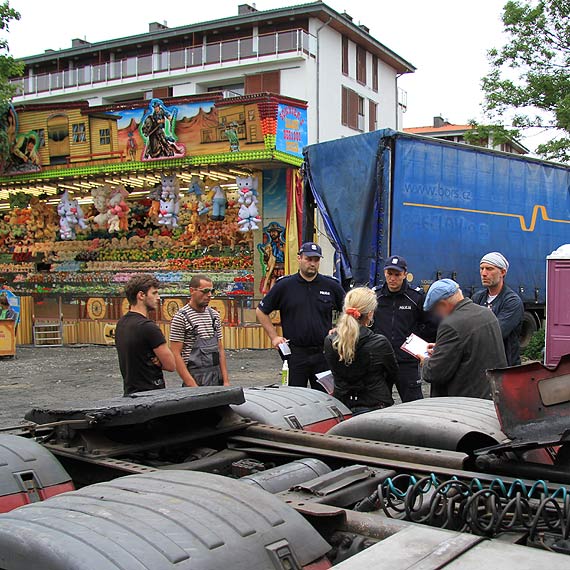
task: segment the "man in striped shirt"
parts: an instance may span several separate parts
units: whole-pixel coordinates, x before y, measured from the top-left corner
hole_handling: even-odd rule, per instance
[[[226,358],[222,340],[222,329],[220,315],[213,309],[209,305],[214,293],[212,280],[204,275],[195,275],[190,282],[190,301],[175,314],[171,322],[170,335],[170,346],[176,362],[176,369],[182,380],[184,385],[189,387],[204,386],[229,385]]]

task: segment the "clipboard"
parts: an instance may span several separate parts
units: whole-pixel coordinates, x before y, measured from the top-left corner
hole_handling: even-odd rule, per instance
[[[419,359],[420,356],[429,357],[428,350],[429,343],[424,340],[420,337],[412,333],[404,342],[400,348],[404,351],[413,356]]]
[[[316,379],[319,384],[324,388],[327,394],[332,395],[334,392],[334,378],[332,372],[329,370],[324,372],[316,374]]]

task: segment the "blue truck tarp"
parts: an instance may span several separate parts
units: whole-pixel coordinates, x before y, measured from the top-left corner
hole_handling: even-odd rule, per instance
[[[521,156],[386,130],[308,146],[305,150],[306,182],[314,196],[330,239],[342,259],[342,277],[360,284],[378,285],[383,281],[382,268],[384,259],[389,255],[399,254],[407,258],[415,285],[427,286],[439,277],[454,277],[468,294],[481,287],[478,269],[480,257],[488,251],[501,251],[511,263],[507,281],[527,303],[545,303],[545,257],[562,244],[570,242],[570,168]]]

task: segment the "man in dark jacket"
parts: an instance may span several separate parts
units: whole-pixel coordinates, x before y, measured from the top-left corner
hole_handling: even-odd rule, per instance
[[[394,255],[387,259],[384,268],[385,282],[381,288],[377,289],[378,306],[375,312],[373,327],[374,332],[384,335],[392,345],[399,367],[399,371],[396,384],[398,392],[403,402],[407,402],[423,398],[418,362],[417,359],[400,348],[408,336],[412,333],[416,333],[429,343],[435,340],[436,327],[433,320],[424,312],[423,305],[425,296],[421,288],[412,288],[409,284],[407,278],[408,274],[406,261],[402,256]]]
[[[458,396],[491,399],[490,388],[486,375],[487,369],[504,368],[507,364],[501,332],[498,321],[490,311],[473,303],[470,299],[465,299],[457,283],[448,278],[433,283],[426,297],[424,307],[426,311],[432,310],[443,319],[439,326],[436,341],[431,351],[431,356],[422,359],[422,379],[431,384],[431,397]]]
[[[486,289],[476,292],[472,298],[473,302],[479,305],[484,306],[492,310],[499,322],[504,343],[507,360],[509,367],[521,364],[520,353],[520,335],[524,309],[523,303],[519,296],[509,287],[505,283],[505,279],[509,266],[507,259],[500,252],[492,252],[485,255],[480,262],[480,272],[482,283]]]

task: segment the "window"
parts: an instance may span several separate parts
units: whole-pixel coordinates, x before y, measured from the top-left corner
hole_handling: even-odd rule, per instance
[[[372,89],[377,92],[378,92],[378,85],[379,81],[378,80],[379,66],[378,57],[374,55],[372,58]]]
[[[72,143],[82,143],[86,142],[86,132],[85,123],[81,123],[77,124],[72,124]]]
[[[356,78],[359,83],[365,85],[367,80],[366,75],[366,59],[367,53],[365,49],[360,46],[357,46],[356,51]]]
[[[111,138],[110,131],[109,127],[104,129],[100,129],[99,131],[100,141],[100,145],[110,145],[111,143]]]
[[[349,45],[347,36],[342,36],[342,72],[345,76],[349,74]]]
[[[377,114],[378,106],[376,102],[369,100],[369,131],[371,132],[377,130],[378,127],[377,122]]]
[[[269,92],[276,94],[280,94],[280,71],[276,71],[272,72],[268,72],[252,75],[245,76],[245,95],[249,94]]]
[[[364,98],[360,97],[356,92],[343,86],[342,89],[341,114],[341,123],[344,125],[356,130],[364,130]]]
[[[38,148],[46,147],[45,146],[45,129],[39,129],[35,132],[37,132],[39,141],[38,142]]]

